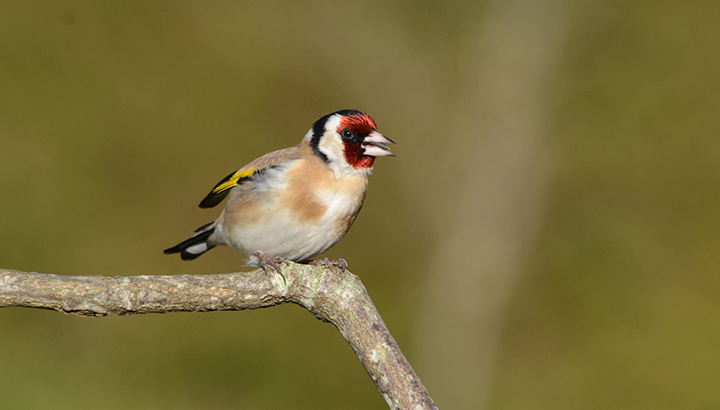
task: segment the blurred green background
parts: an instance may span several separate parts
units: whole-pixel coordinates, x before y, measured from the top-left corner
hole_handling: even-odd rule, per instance
[[[242,269],[243,256],[227,248],[217,249],[190,264],[160,252],[215,218],[220,210],[199,210],[196,205],[222,177],[265,152],[296,144],[319,116],[349,107],[369,112],[386,135],[398,142],[397,157],[377,160],[366,204],[352,231],[325,256],[344,257],[363,280],[392,333],[441,409],[717,409],[720,399],[720,1],[448,1],[348,2],[26,1],[0,3],[0,267],[69,275],[131,275],[234,272]],[[0,409],[366,409],[386,406],[351,349],[332,326],[318,321],[300,307],[290,305],[255,311],[87,319],[21,308],[0,309]]]

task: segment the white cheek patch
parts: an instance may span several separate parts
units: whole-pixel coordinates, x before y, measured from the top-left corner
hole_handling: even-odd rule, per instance
[[[320,150],[327,156],[331,163],[336,162],[342,160],[344,161],[343,146],[341,141],[339,137],[333,132],[326,131],[324,136],[320,139],[319,146]]]
[[[336,176],[348,172],[352,172],[353,168],[346,162],[344,155],[344,146],[340,137],[336,131],[340,125],[341,117],[340,115],[336,115],[330,118],[329,118],[325,126],[325,133],[320,139],[318,146],[321,152],[325,154],[330,162],[329,166]]]

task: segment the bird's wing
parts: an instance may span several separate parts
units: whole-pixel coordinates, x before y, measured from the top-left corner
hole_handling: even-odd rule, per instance
[[[210,208],[216,206],[226,198],[232,188],[262,174],[270,168],[286,162],[292,160],[300,158],[301,154],[300,146],[297,146],[268,153],[222,179],[201,202],[199,208]]]

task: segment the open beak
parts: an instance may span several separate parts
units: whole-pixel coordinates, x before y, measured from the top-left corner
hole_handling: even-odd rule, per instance
[[[397,155],[391,152],[386,144],[398,145],[395,142],[376,131],[372,131],[362,142],[362,146],[364,150],[364,155],[376,157],[383,156],[395,156]]]

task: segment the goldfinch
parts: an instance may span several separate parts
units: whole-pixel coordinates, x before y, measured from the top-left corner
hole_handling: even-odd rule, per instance
[[[194,236],[164,251],[165,254],[180,253],[182,260],[192,260],[218,245],[225,245],[247,254],[247,266],[265,267],[267,257],[280,258],[297,262],[306,262],[336,244],[351,227],[364,202],[368,181],[376,157],[393,155],[386,144],[397,144],[378,132],[375,121],[367,114],[354,110],[342,110],[324,116],[314,123],[299,145],[268,153],[222,179],[199,204],[200,208],[214,207],[228,196],[228,201],[218,219],[197,229]]]

